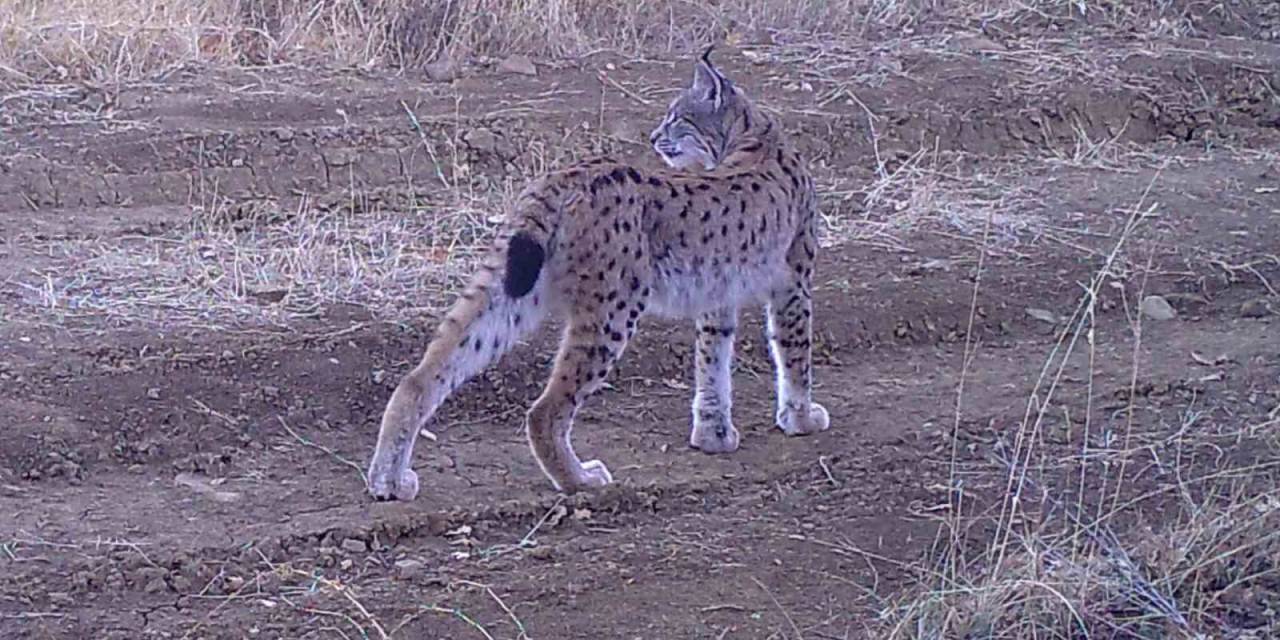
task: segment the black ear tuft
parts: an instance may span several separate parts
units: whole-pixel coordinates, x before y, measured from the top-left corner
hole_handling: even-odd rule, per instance
[[[710,67],[714,68],[714,66],[710,59],[710,57],[715,48],[716,44],[710,44],[704,51],[700,57],[701,61]]]
[[[710,60],[710,56],[716,46],[714,44],[707,47],[699,57],[695,67],[693,89],[703,94],[706,100],[713,102],[716,109],[721,109],[726,94],[729,90],[727,79],[718,71]]]

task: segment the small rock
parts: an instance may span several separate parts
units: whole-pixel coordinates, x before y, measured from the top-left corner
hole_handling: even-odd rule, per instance
[[[253,298],[266,303],[278,303],[286,298],[289,290],[283,289],[267,289],[252,290],[248,291],[248,295]]]
[[[354,538],[346,538],[341,544],[342,549],[350,553],[365,553],[368,549],[366,543],[362,540]]]
[[[72,584],[76,591],[82,591],[89,590],[95,583],[99,582],[94,574],[88,571],[78,571],[72,575]]]
[[[1259,298],[1247,301],[1242,304],[1239,312],[1242,317],[1249,318],[1261,318],[1271,315],[1273,311],[1267,300]]]
[[[1037,308],[1029,308],[1031,307],[1025,309],[1025,313],[1030,317],[1037,320],[1051,324],[1057,324],[1060,320],[1059,316],[1048,310]]]
[[[165,580],[165,571],[157,567],[145,567],[138,571],[138,582],[144,585],[144,591],[151,593],[156,593],[168,590],[168,586]]]
[[[1150,295],[1143,299],[1139,306],[1139,311],[1146,317],[1150,319],[1160,321],[1171,320],[1177,317],[1176,311],[1165,298],[1157,295]]]
[[[258,575],[255,580],[255,585],[259,593],[276,594],[280,592],[283,582],[283,580],[279,573],[273,572],[263,572]]]
[[[280,142],[289,142],[295,137],[294,130],[287,128],[281,127],[273,130],[273,134]]]
[[[160,389],[153,387],[146,390],[146,398],[153,400],[158,400],[161,398],[161,394]]]
[[[227,503],[238,501],[242,496],[238,492],[221,490],[215,482],[188,472],[180,472],[175,477],[175,485],[187,488],[206,496],[218,502]]]
[[[1007,51],[1007,47],[1002,46],[996,42],[980,34],[973,33],[969,34],[961,34],[953,39],[953,45],[963,49],[978,52],[1000,52]]]
[[[773,30],[764,27],[758,28],[747,34],[746,38],[748,42],[758,44],[771,45],[776,44],[775,36]]]
[[[440,57],[424,66],[424,73],[428,80],[434,82],[450,82],[456,79],[461,75],[457,64],[447,53],[443,53]]]
[[[498,136],[492,131],[485,128],[478,128],[467,132],[463,137],[468,146],[480,152],[492,152],[497,148],[498,142]]]
[[[403,559],[395,561],[395,566],[402,571],[415,571],[422,568],[424,565],[423,561],[412,559]]]
[[[622,140],[648,145],[649,128],[634,120],[625,118],[619,118],[606,122],[605,127],[608,134]]]
[[[533,62],[526,56],[520,55],[513,55],[503,60],[498,67],[499,71],[507,73],[512,73],[529,76],[537,76],[537,69]]]

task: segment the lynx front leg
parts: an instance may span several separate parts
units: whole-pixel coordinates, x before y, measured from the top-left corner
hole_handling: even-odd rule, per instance
[[[732,386],[731,373],[738,312],[736,308],[729,308],[699,316],[696,322],[696,356],[695,368],[696,390],[693,402],[693,423],[690,439],[690,446],[710,454],[735,452],[739,445],[739,434],[732,424],[731,414],[732,402]]]
[[[557,490],[567,493],[603,487],[613,481],[605,464],[599,460],[581,461],[573,449],[571,438],[574,417],[582,402],[598,390],[634,332],[634,323],[613,322],[601,318],[588,321],[574,318],[566,329],[550,378],[542,394],[527,413],[527,436],[536,461]]]
[[[774,290],[771,294],[766,313],[770,348],[775,367],[778,405],[776,420],[778,427],[788,435],[804,435],[826,430],[829,426],[829,415],[825,408],[812,401],[811,379],[812,307],[810,282],[812,257],[807,257],[808,265],[801,263],[799,269],[794,268],[796,252],[793,248],[791,260],[794,267],[786,284]],[[806,252],[801,258],[812,255]]]

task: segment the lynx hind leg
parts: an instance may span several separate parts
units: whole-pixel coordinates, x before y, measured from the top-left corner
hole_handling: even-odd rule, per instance
[[[419,423],[426,422],[423,398],[438,394],[443,385],[433,379],[432,371],[438,369],[425,359],[398,384],[383,414],[376,448],[367,473],[367,489],[376,500],[395,500],[412,501],[419,492],[419,478],[411,467],[412,454]]]
[[[445,318],[420,363],[401,380],[384,410],[377,445],[368,470],[367,480],[369,493],[377,500],[413,500],[418,492],[418,477],[411,467],[414,446],[417,434],[448,396],[460,385],[506,353],[520,337],[537,326],[542,315],[537,295],[516,301],[503,297],[496,284],[480,289],[471,289]]]
[[[812,241],[801,237],[788,255],[788,278],[771,292],[766,311],[766,321],[770,350],[775,367],[777,402],[776,424],[786,435],[804,435],[826,430],[829,426],[829,415],[826,409],[812,400],[812,306],[811,281],[814,250]]]
[[[604,463],[598,460],[581,461],[573,448],[571,434],[576,413],[584,401],[602,387],[606,377],[635,333],[636,319],[644,308],[643,297],[616,301],[616,307],[575,314],[569,320],[549,379],[543,392],[527,413],[527,436],[533,454],[540,468],[557,490],[566,493],[599,488],[612,482],[612,477]]]
[[[737,308],[728,308],[703,315],[696,319],[695,390],[692,410],[692,427],[689,446],[710,454],[734,452],[739,447],[740,437],[732,422],[732,368],[735,335],[738,321]]]

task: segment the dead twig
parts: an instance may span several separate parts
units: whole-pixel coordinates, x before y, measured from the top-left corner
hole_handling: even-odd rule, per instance
[[[628,97],[646,106],[651,106],[653,102],[634,92],[615,80],[603,71],[598,71],[597,76],[601,82],[612,86]]]
[[[839,486],[840,484],[833,475],[824,456],[818,456],[818,463],[829,483],[834,486]]]
[[[758,579],[754,576],[751,576],[751,580],[767,595],[789,624],[792,629],[795,633],[796,640],[803,640],[803,635],[793,618],[781,604],[769,589]]]
[[[542,517],[517,544],[517,547],[521,548],[525,547],[537,532],[551,517],[561,505],[565,496],[558,496],[555,502]]]
[[[516,616],[514,612],[493,590],[490,586],[483,584],[464,580],[459,583],[484,590],[489,596],[508,616],[516,627],[518,632],[517,640],[523,639],[528,637],[525,627],[521,620]]]
[[[291,428],[282,416],[276,415],[277,419],[285,430],[300,443],[308,447],[314,448],[327,454],[337,461],[355,470],[363,484],[365,477],[364,471],[360,466],[353,462],[344,458],[334,450],[304,438]]]

